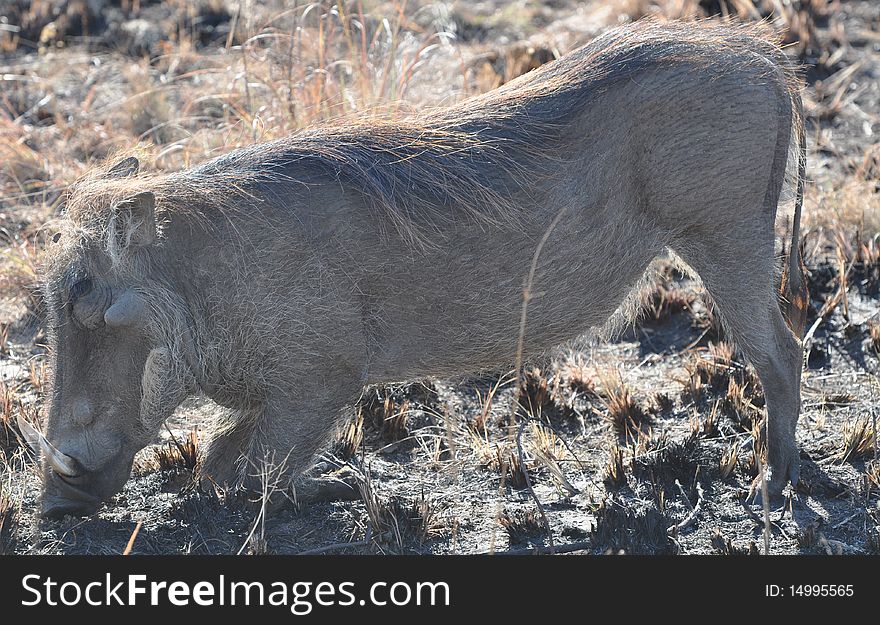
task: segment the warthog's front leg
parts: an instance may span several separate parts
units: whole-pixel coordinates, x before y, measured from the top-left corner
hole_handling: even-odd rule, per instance
[[[305,387],[299,386],[295,397],[275,396],[268,401],[260,418],[256,420],[242,463],[243,483],[249,491],[262,495],[267,489],[287,493],[299,502],[345,498],[357,493],[350,479],[318,479],[300,477],[312,461],[318,449],[328,441],[337,427],[345,406],[354,404],[361,391],[361,380],[354,376],[327,374]]]
[[[235,410],[223,416],[215,425],[212,437],[209,441],[200,463],[199,477],[221,486],[227,485],[234,487],[241,485],[244,480],[243,462],[250,447],[256,421],[262,414],[262,409],[257,408],[249,410]]]

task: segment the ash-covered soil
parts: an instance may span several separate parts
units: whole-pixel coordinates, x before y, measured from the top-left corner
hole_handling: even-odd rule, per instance
[[[368,389],[356,413],[318,463],[323,476],[342,475],[361,484],[358,499],[297,507],[287,504],[261,519],[258,504],[193,482],[196,446],[189,433],[203,433],[217,407],[195,400],[179,411],[162,442],[144,452],[126,489],[93,518],[37,521],[39,481],[23,450],[12,454],[17,467],[4,487],[21,506],[14,535],[4,538],[19,553],[120,553],[138,521],[143,523],[135,543],[135,553],[294,553],[326,547],[352,553],[467,553],[548,548],[550,543],[539,512],[525,484],[516,441],[519,428],[510,422],[514,376],[495,374],[468,379]],[[749,504],[746,494],[758,470],[753,447],[762,401],[759,383],[723,338],[695,285],[672,274],[654,296],[657,311],[618,340],[561,352],[543,370],[527,366],[522,395],[535,418],[521,429],[522,456],[558,546],[576,544],[588,553],[750,553],[763,548],[761,508]],[[868,319],[879,312],[877,264],[871,275],[848,292],[849,322],[840,305],[815,332],[804,377],[803,411],[797,438],[802,451],[802,480],[781,508],[771,511],[771,553],[877,553],[880,548],[880,489],[869,420],[877,403],[878,341],[871,338]],[[814,308],[821,308],[831,266],[813,267]]]
[[[233,24],[236,3],[204,2],[185,15],[148,1],[138,16],[109,1],[107,13],[84,20],[75,8],[100,4],[68,2],[63,16],[37,14],[25,3],[12,3],[6,24],[22,24],[15,46],[7,28],[1,34],[0,146],[9,168],[1,172],[0,223],[3,249],[0,309],[0,553],[121,553],[140,522],[132,553],[463,553],[548,551],[551,545],[576,553],[743,554],[763,552],[763,511],[746,496],[759,465],[763,397],[754,373],[725,339],[699,284],[662,265],[643,318],[617,339],[571,345],[523,369],[521,397],[531,418],[511,418],[516,376],[510,372],[368,389],[312,473],[357,484],[354,498],[299,506],[289,503],[262,513],[260,502],[198,482],[198,453],[220,408],[197,398],[179,409],[159,441],[140,454],[125,490],[89,519],[38,520],[39,477],[14,423],[19,412],[36,421],[41,408],[46,348],[38,298],[27,289],[39,228],[56,210],[63,171],[79,171],[114,148],[147,138],[159,147],[161,167],[184,166],[175,155],[204,159],[217,145],[189,152],[206,135],[249,141],[223,125],[245,98],[225,103],[215,94],[198,99],[199,89],[231,88],[236,78],[210,83],[228,60],[219,50],[245,41]],[[807,13],[790,52],[805,63],[805,96],[810,155],[804,224],[812,306],[798,438],[802,481],[770,515],[771,554],[880,554],[880,470],[875,420],[880,399],[880,55],[880,18],[873,0],[791,4]],[[453,47],[425,62],[428,79],[413,79],[408,102],[441,102],[434,74],[446,66],[459,90],[482,91],[590,39],[616,21],[669,10],[667,2],[554,2],[411,3],[404,32],[416,42],[438,24],[458,37]],[[176,62],[193,75],[165,93],[156,86],[175,72]],[[132,85],[153,95],[127,109]],[[187,115],[168,121],[188,96],[195,99]],[[694,2],[691,6],[710,13],[719,2]],[[375,3],[373,16],[394,3]],[[254,82],[247,97],[262,97]]]

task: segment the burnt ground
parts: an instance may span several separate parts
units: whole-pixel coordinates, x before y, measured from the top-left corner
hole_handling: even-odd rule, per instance
[[[199,11],[182,17],[155,3],[143,2],[153,39],[131,43],[117,32],[139,32],[119,3],[110,2],[104,18],[56,23],[32,14],[18,44],[5,39],[0,74],[30,77],[3,86],[1,138],[8,169],[1,175],[0,220],[4,242],[0,344],[0,553],[121,553],[139,522],[133,553],[293,553],[324,549],[346,553],[474,553],[548,549],[551,542],[523,472],[543,507],[555,545],[574,545],[580,553],[745,554],[763,551],[761,510],[746,498],[759,464],[762,394],[753,372],[724,338],[699,285],[664,266],[642,318],[618,338],[568,346],[524,370],[521,396],[531,419],[511,418],[515,383],[511,372],[369,389],[320,459],[315,474],[356,476],[359,488],[355,499],[302,506],[286,505],[264,517],[248,498],[198,483],[198,451],[219,408],[201,399],[180,408],[159,441],[141,453],[126,489],[91,518],[41,522],[37,517],[39,482],[33,462],[18,440],[15,414],[36,418],[41,408],[46,349],[38,298],[29,289],[40,225],[52,217],[64,171],[76,173],[117,145],[148,137],[163,155],[154,166],[175,168],[173,145],[195,160],[208,154],[189,150],[201,133],[226,132],[227,109],[205,109],[157,128],[187,94],[182,89],[148,102],[149,119],[127,126],[106,106],[82,117],[74,104],[87,96],[56,76],[60,61],[89,78],[94,102],[149,85],[171,69],[168,55],[179,53],[189,72],[213,68],[215,48],[247,40],[231,23],[234,12],[220,3],[200,3],[216,19],[207,26]],[[812,306],[798,441],[801,451],[801,483],[771,515],[771,554],[880,554],[880,468],[874,424],[880,392],[880,184],[880,16],[870,0],[834,3],[795,3],[791,54],[804,62],[810,155],[804,224]],[[440,54],[428,74],[459,54],[470,64],[456,85],[465,91],[486,89],[554,53],[567,51],[616,21],[669,10],[667,2],[595,2],[582,4],[558,1],[513,3],[507,10],[492,2],[413,5],[405,29],[416,41],[439,22],[457,34],[456,52]],[[107,67],[124,61],[145,71],[120,83],[88,59]],[[437,101],[437,94],[414,77],[408,102]],[[719,3],[692,2],[693,9],[711,13]],[[375,3],[367,7],[381,15],[386,4]],[[21,13],[5,23],[25,23]]]

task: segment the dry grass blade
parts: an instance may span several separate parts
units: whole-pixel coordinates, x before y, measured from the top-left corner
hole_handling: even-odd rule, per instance
[[[486,435],[486,429],[494,405],[494,401],[500,389],[513,381],[513,378],[508,375],[504,375],[499,377],[484,396],[478,389],[476,392],[478,397],[479,413],[477,417],[472,421],[471,426],[478,433],[482,435]]]
[[[349,460],[355,456],[363,441],[363,414],[362,410],[358,410],[354,419],[350,419],[341,429],[336,438],[334,449],[334,453],[342,460]]]
[[[553,553],[554,543],[553,534],[542,503],[535,492],[527,469],[521,440],[523,431],[528,421],[523,419],[518,429],[516,437],[517,455],[523,478],[527,489],[536,506],[541,517],[549,545],[550,552]]]
[[[722,480],[727,480],[732,476],[738,463],[739,443],[735,441],[726,447],[722,454],[719,465],[720,476]]]
[[[522,544],[530,541],[531,537],[544,532],[544,524],[542,519],[535,512],[531,510],[511,512],[505,510],[499,521],[507,533],[510,545]]]
[[[578,493],[578,489],[570,483],[560,465],[560,460],[563,460],[566,453],[566,447],[562,444],[553,430],[544,427],[538,423],[532,420],[532,453],[535,459],[549,471],[552,479],[559,492],[568,497]]]
[[[603,476],[603,482],[608,490],[616,490],[626,485],[626,472],[623,457],[623,453],[619,445],[615,443],[613,443],[609,452],[609,458],[605,466]]]
[[[696,482],[695,487],[697,494],[697,502],[695,505],[691,504],[687,494],[679,481],[676,479],[675,484],[682,496],[690,512],[687,517],[677,524],[669,527],[667,531],[670,535],[675,536],[688,527],[693,523],[699,514],[703,501],[703,490],[699,482]]]

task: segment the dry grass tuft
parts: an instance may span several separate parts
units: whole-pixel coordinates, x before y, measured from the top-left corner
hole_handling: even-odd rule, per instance
[[[761,467],[765,465],[767,456],[766,430],[763,420],[755,420],[752,425],[751,431],[752,441],[752,447],[749,453],[744,457],[740,456],[740,460],[739,465],[747,477],[751,479],[757,478],[761,471]]]
[[[710,343],[707,349],[698,351],[685,366],[688,373],[681,395],[683,403],[699,407],[712,400],[710,411],[702,422],[694,426],[707,437],[717,436],[720,414],[729,417],[740,430],[746,432],[751,431],[754,422],[761,418],[764,399],[759,380],[751,368],[735,360],[732,346],[728,343]]]
[[[401,390],[387,386],[381,386],[370,390],[364,397],[358,407],[358,418],[364,426],[370,428],[377,433],[382,440],[389,443],[397,442],[409,436],[408,419],[411,409],[410,401],[403,398]]]
[[[592,367],[582,355],[574,354],[566,358],[560,365],[558,369],[558,377],[564,381],[564,386],[574,393],[584,396],[596,396],[597,394],[595,375],[594,369]]]
[[[708,412],[702,418],[699,412],[695,409],[691,418],[691,435],[705,438],[714,438],[720,435],[719,422],[721,413],[720,408],[721,400],[716,400],[712,405]]]
[[[734,362],[733,349],[729,343],[710,343],[705,352],[699,351],[694,354],[690,362],[685,365],[688,375],[682,397],[685,402],[700,404],[711,395],[722,394],[726,392],[734,371],[743,368]]]
[[[737,556],[755,556],[760,555],[758,548],[754,541],[750,541],[747,548],[743,548],[735,546],[730,538],[725,537],[722,533],[720,529],[716,528],[710,540],[712,546],[716,552],[722,555]]]
[[[487,433],[487,428],[493,410],[495,399],[501,388],[511,381],[512,378],[508,376],[501,376],[494,382],[489,390],[485,395],[478,389],[476,391],[479,410],[478,414],[469,424],[470,429],[478,435],[484,437]],[[506,415],[498,420],[501,422],[506,422]]]
[[[20,505],[15,502],[11,495],[11,483],[13,479],[13,473],[8,464],[8,455],[0,449],[0,488],[0,555],[7,555],[15,553],[18,543],[17,533],[19,526],[19,519]]]
[[[399,551],[416,542],[420,547],[430,540],[443,535],[446,528],[440,516],[441,511],[436,502],[425,497],[423,492],[418,499],[410,500],[396,496],[385,498],[379,496],[373,486],[372,479],[368,472],[365,480],[358,482],[362,498],[365,505],[373,539],[380,544],[389,545]]]
[[[867,326],[868,330],[868,343],[877,355],[880,356],[880,322],[874,321],[869,321]]]
[[[364,435],[363,424],[363,410],[358,410],[354,418],[351,419],[342,427],[337,435],[333,448],[333,454],[343,460],[348,460],[355,457],[362,444]]]
[[[824,520],[820,517],[805,525],[802,530],[798,532],[797,538],[798,546],[802,549],[809,549],[815,547],[818,543],[820,539],[821,533],[820,531],[824,524]]]
[[[562,467],[563,463],[568,460],[570,455],[565,443],[553,429],[537,422],[533,421],[530,423],[531,437],[531,452],[535,462],[547,469],[553,482],[559,493],[567,495],[575,494],[579,491],[569,482]]]
[[[762,390],[758,386],[757,378],[749,379],[744,384],[736,377],[729,381],[727,391],[720,404],[722,412],[732,420],[737,428],[742,432],[751,432],[756,423],[761,421],[763,413],[762,408],[764,404],[764,399]]]
[[[672,412],[675,406],[675,400],[666,393],[664,391],[653,394],[652,401],[655,412],[659,414],[668,414]]]
[[[0,303],[7,301],[23,301],[30,311],[38,312],[42,310],[42,294],[38,288],[39,258],[40,250],[45,246],[42,233],[24,231],[15,236],[0,227]],[[0,194],[3,190],[3,179],[0,175]],[[0,134],[0,148],[2,148],[2,134]],[[6,202],[0,200],[0,209]]]
[[[175,473],[190,473],[194,472],[198,463],[198,448],[199,444],[197,432],[192,429],[181,442],[174,438],[155,450],[154,460],[158,470]]]
[[[505,475],[505,484],[515,489],[523,489],[527,487],[526,479],[523,473],[524,468],[520,461],[518,452],[514,444],[506,443],[490,443],[478,436],[473,436],[473,446],[478,466],[496,473]]]
[[[15,409],[15,395],[12,389],[4,382],[0,379],[0,451],[4,451],[9,452],[18,446],[19,440],[18,431],[13,413]]]
[[[618,437],[631,440],[637,439],[643,430],[651,425],[651,416],[634,397],[617,369],[609,369],[599,375],[602,386],[602,399],[605,409],[603,416],[611,428]]]
[[[519,391],[519,400],[520,404],[527,414],[538,417],[546,412],[546,409],[552,406],[551,393],[550,395],[548,379],[539,368],[534,367],[525,371],[522,377],[522,382]]]
[[[684,484],[690,484],[696,479],[700,463],[701,450],[699,437],[692,435],[681,441],[671,441],[665,433],[644,443],[632,462],[633,475],[640,479],[644,479],[656,486],[661,485],[670,486],[677,480]]]
[[[733,475],[738,463],[739,455],[739,443],[734,441],[725,448],[719,461],[719,473],[721,480],[727,480]]]
[[[857,231],[852,245],[853,249],[851,257],[851,280],[861,293],[873,297],[880,295],[880,232],[864,241]]]
[[[505,509],[498,521],[507,533],[510,545],[515,545],[532,544],[535,536],[540,537],[545,533],[543,522],[538,512],[532,509],[522,510],[511,512]]]
[[[658,278],[655,286],[646,299],[642,307],[640,316],[642,320],[655,323],[664,321],[675,315],[682,313],[692,313],[693,305],[696,300],[696,293],[682,288],[675,284],[674,268],[668,265],[664,265],[659,272]]]
[[[41,431],[39,412],[35,405],[25,403],[18,399],[12,389],[0,382],[0,432],[0,452],[12,452],[23,444],[24,438],[19,431],[15,416],[17,412],[28,422]]]
[[[865,491],[867,492],[871,490],[880,489],[880,460],[871,460],[866,463],[865,470]]]
[[[5,484],[0,490],[0,555],[7,555],[15,553],[17,542],[16,536],[18,527],[18,509],[6,489]]]
[[[842,463],[854,460],[867,458],[874,455],[876,447],[876,434],[870,416],[865,416],[844,423],[843,430],[843,446],[839,453],[838,461]]]
[[[627,485],[626,473],[626,469],[623,457],[623,452],[619,445],[615,443],[610,447],[608,460],[603,471],[603,483],[608,491],[615,491]]]
[[[632,555],[647,554],[677,554],[677,547],[667,534],[667,529],[671,524],[669,519],[655,509],[636,510],[612,499],[605,499],[596,512],[596,523],[591,533],[591,537],[598,551],[609,553],[624,553]]]

